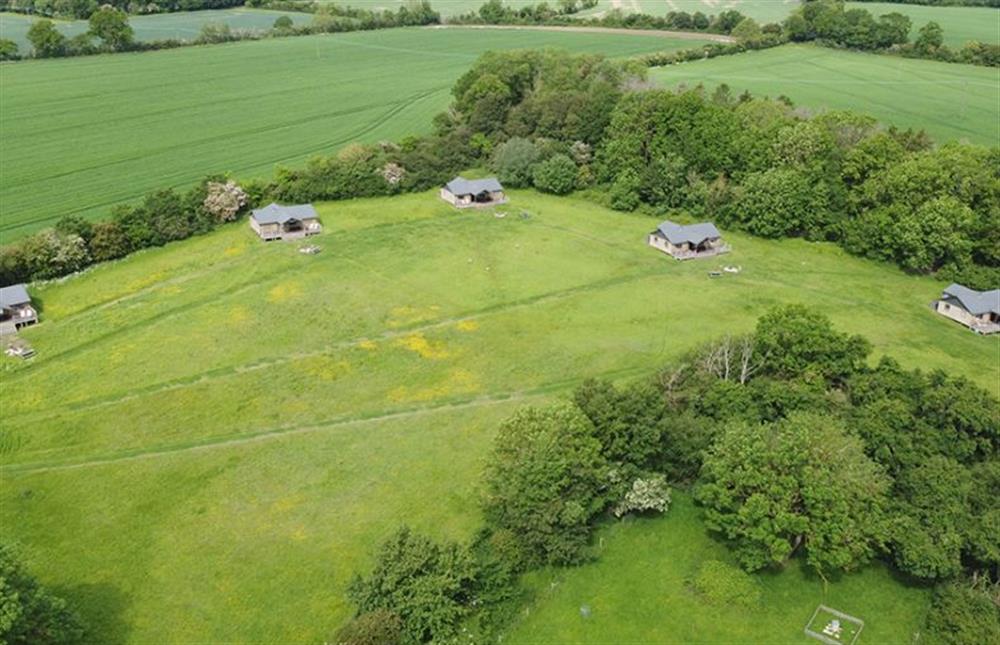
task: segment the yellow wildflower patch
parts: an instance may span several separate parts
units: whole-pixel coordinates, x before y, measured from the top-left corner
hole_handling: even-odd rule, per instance
[[[320,380],[329,382],[336,380],[341,377],[350,372],[351,368],[350,364],[346,361],[342,360],[337,360],[327,356],[316,356],[300,360],[297,364],[298,368],[310,376]]]
[[[461,331],[470,332],[475,331],[479,329],[479,323],[474,320],[463,320],[457,323],[457,328]]]
[[[396,344],[418,354],[423,358],[438,360],[449,356],[449,352],[444,348],[442,343],[428,341],[421,333],[416,333],[404,337],[396,341]]]
[[[297,283],[283,283],[273,287],[268,291],[267,300],[272,303],[283,303],[298,297],[302,294],[302,287]]]
[[[470,371],[463,369],[457,369],[450,372],[444,381],[434,386],[419,388],[413,388],[406,386],[400,386],[395,388],[388,393],[388,399],[395,403],[401,403],[424,402],[452,397],[459,395],[477,393],[481,388],[478,377]]]
[[[358,345],[361,348],[369,351],[373,351],[377,349],[377,342],[367,339],[366,339],[359,342]]]
[[[429,320],[435,318],[440,310],[440,305],[432,305],[428,307],[417,307],[405,306],[393,308],[390,312],[390,317],[387,324],[390,328],[396,328]]]

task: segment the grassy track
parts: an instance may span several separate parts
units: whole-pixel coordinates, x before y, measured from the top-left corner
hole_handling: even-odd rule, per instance
[[[404,521],[438,536],[467,538],[478,524],[476,481],[496,423],[518,405],[561,395],[580,378],[600,374],[623,378],[649,373],[672,358],[719,334],[749,329],[768,305],[807,301],[845,330],[862,333],[908,366],[940,367],[969,376],[996,393],[1000,339],[977,337],[928,310],[942,284],[848,256],[836,246],[728,235],[740,276],[709,280],[710,263],[677,263],[644,246],[649,218],[612,213],[587,202],[514,191],[508,217],[454,212],[431,193],[319,205],[326,227],[319,256],[302,256],[293,244],[261,244],[243,223],[94,269],[66,282],[37,288],[45,322],[23,333],[40,352],[31,364],[1,359],[4,404],[0,413],[0,535],[30,544],[42,579],[70,597],[101,636],[112,642],[189,641],[318,642],[349,614],[343,591],[352,574],[368,565],[372,546]],[[878,633],[904,634],[922,601],[876,570],[845,580],[845,590],[870,585],[871,594],[903,602]],[[816,598],[816,584],[792,573],[774,578],[772,598]],[[795,621],[776,610],[761,614],[750,633],[784,634]],[[721,622],[714,633],[737,640],[745,628],[737,619]],[[656,603],[662,590],[646,586],[639,600]],[[640,531],[675,532],[670,518]],[[618,537],[626,550],[647,533]],[[560,633],[559,618],[537,633]],[[718,551],[703,539],[691,548]]]
[[[833,579],[825,590],[822,580],[793,562],[784,573],[753,575],[761,591],[760,603],[751,607],[711,605],[691,589],[690,582],[706,559],[736,563],[724,545],[708,536],[689,495],[674,493],[674,503],[664,518],[615,524],[602,532],[605,546],[597,562],[569,571],[551,571],[531,576],[536,596],[527,615],[522,617],[504,642],[519,644],[540,643],[795,643],[804,645],[817,642],[805,636],[802,630],[817,606],[822,603],[866,620],[858,643],[918,643],[929,599],[928,590],[899,584],[885,567],[876,564],[856,574]],[[581,605],[590,606],[591,617],[584,619],[580,612]]]
[[[691,86],[701,83],[710,89],[725,82],[737,93],[748,90],[757,95],[788,96],[798,105],[819,109],[848,109],[869,114],[883,122],[901,127],[923,128],[938,141],[957,139],[984,145],[998,145],[1000,141],[1000,87],[996,69],[842,51],[803,45],[786,45],[779,48],[659,68],[652,72],[652,77],[664,86],[674,87],[681,83]]]
[[[227,9],[130,16],[129,21],[135,32],[136,39],[142,41],[169,39],[192,39],[196,37],[205,23],[224,23],[235,29],[270,29],[278,16],[287,15],[297,23],[307,23],[312,19],[311,15],[295,12],[273,11],[241,7]],[[0,13],[0,37],[15,40],[22,52],[30,51],[30,44],[25,36],[35,18],[22,14]],[[86,32],[90,25],[85,21],[74,21],[56,20],[56,24],[60,31],[70,37]]]
[[[3,109],[0,113],[0,206],[0,237],[4,243],[71,213],[105,217],[111,205],[137,197],[156,187],[189,185],[208,173],[232,171],[242,177],[270,175],[276,163],[295,164],[314,154],[331,153],[349,142],[393,139],[430,130],[432,116],[448,106],[452,83],[481,53],[493,49],[552,47],[617,56],[692,46],[692,41],[607,34],[554,33],[537,31],[396,29],[386,31],[280,39],[136,54],[19,63],[3,66]]]

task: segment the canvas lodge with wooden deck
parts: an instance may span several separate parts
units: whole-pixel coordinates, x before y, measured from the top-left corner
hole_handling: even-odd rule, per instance
[[[668,220],[662,223],[648,235],[648,244],[653,247],[679,260],[683,260],[710,257],[729,252],[730,247],[723,243],[721,236],[714,224],[708,222],[689,225],[680,225]]]
[[[261,239],[268,241],[286,239],[295,239],[317,234],[323,230],[314,207],[310,204],[287,206],[272,203],[264,208],[253,210],[249,219],[251,227]]]

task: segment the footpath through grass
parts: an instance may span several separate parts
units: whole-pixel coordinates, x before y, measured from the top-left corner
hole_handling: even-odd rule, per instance
[[[749,330],[768,306],[806,302],[846,331],[861,333],[909,367],[943,368],[997,391],[1000,339],[979,337],[933,313],[928,306],[943,284],[847,255],[836,246],[795,240],[767,241],[725,232],[734,252],[722,261],[743,266],[742,274],[711,280],[706,273],[719,262],[676,262],[644,245],[654,219],[611,212],[586,201],[515,191],[502,219],[488,211],[456,212],[431,193],[318,205],[327,230],[313,241],[323,248],[318,256],[298,254],[296,243],[261,243],[243,222],[165,248],[148,250],[65,281],[34,289],[45,321],[23,333],[39,352],[30,363],[2,357],[3,401],[0,417],[0,537],[24,541],[43,581],[71,599],[102,639],[110,642],[193,641],[317,642],[327,637],[351,612],[343,592],[352,574],[370,566],[373,547],[404,522],[438,537],[468,538],[480,523],[477,500],[480,470],[498,421],[520,405],[561,396],[588,375],[627,378],[649,373],[709,338]],[[770,607],[758,627],[780,633],[791,618]],[[882,573],[876,575],[878,593],[893,598],[898,589]],[[719,624],[717,633],[737,640],[742,632],[738,621]],[[798,598],[800,583],[788,582],[787,597]],[[906,616],[884,634],[909,629]],[[635,602],[660,602],[638,593]]]
[[[1000,144],[1000,84],[997,70],[993,68],[843,51],[807,45],[785,45],[777,48],[657,68],[651,71],[652,79],[667,87],[703,85],[710,91],[722,83],[728,84],[735,95],[747,90],[756,95],[776,97],[785,95],[798,105],[815,109],[846,109],[868,114],[886,124],[923,129],[940,142],[957,139],[988,146]]]
[[[485,51],[548,47],[619,57],[696,45],[698,41],[605,34],[530,31],[409,28],[236,43],[155,52],[20,62],[3,66],[3,109],[0,113],[0,165],[0,243],[6,243],[72,213],[105,218],[111,206],[165,186],[187,187],[209,173],[232,172],[240,177],[270,176],[276,164],[298,164],[315,154],[331,154],[348,143],[393,140],[430,131],[433,116],[448,107],[452,83]]]

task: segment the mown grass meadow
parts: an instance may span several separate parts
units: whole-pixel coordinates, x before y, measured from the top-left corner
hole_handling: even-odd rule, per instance
[[[40,354],[29,363],[2,358],[4,404],[0,421],[0,536],[25,542],[41,579],[69,598],[103,639],[111,642],[190,641],[321,641],[350,615],[343,590],[353,574],[370,566],[374,546],[403,522],[437,537],[468,538],[480,523],[476,503],[480,470],[498,421],[521,404],[550,401],[587,376],[639,377],[716,335],[750,329],[758,315],[776,303],[805,302],[831,317],[839,328],[868,335],[879,354],[890,353],[909,367],[941,368],[967,376],[996,393],[1000,339],[979,337],[933,313],[928,306],[943,284],[852,257],[833,245],[727,236],[735,251],[723,261],[743,266],[742,274],[712,281],[706,273],[716,262],[677,263],[644,245],[655,219],[615,213],[583,200],[514,191],[505,213],[453,211],[432,193],[319,205],[325,227],[319,256],[302,256],[294,243],[261,243],[243,221],[211,234],[107,264],[64,282],[35,287],[45,322],[24,332]],[[863,586],[872,596],[901,602],[876,634],[907,634],[926,597],[901,586],[877,568],[833,585],[844,598]],[[611,567],[644,540],[646,552],[662,532],[701,532],[700,523],[685,520],[683,496],[665,519],[611,530],[604,537]],[[771,609],[754,616],[752,630],[740,616],[719,623],[715,634],[737,640],[742,634],[782,634],[799,618]],[[817,583],[792,571],[774,577],[772,599],[793,598],[795,608],[818,597]],[[668,584],[687,575],[691,558],[670,559],[668,549],[659,561]],[[537,634],[575,634],[558,612],[540,615]],[[644,604],[683,590],[636,586]],[[590,575],[585,568],[558,574],[581,577],[580,597],[600,608],[587,586]],[[701,535],[692,550],[723,555],[722,547]]]
[[[925,129],[936,141],[961,140],[993,147],[1000,139],[1000,86],[995,69],[984,67],[843,51],[807,45],[785,45],[777,48],[657,68],[651,71],[651,78],[666,87],[703,85],[710,91],[722,83],[728,84],[735,95],[747,90],[756,95],[791,97],[796,105],[816,109],[846,109],[873,116],[882,123],[907,128]]]
[[[156,188],[189,186],[209,173],[232,172],[242,178],[271,175],[276,164],[296,164],[315,154],[331,154],[349,142],[391,140],[429,131],[433,116],[447,107],[453,82],[486,50],[552,47],[619,57],[694,46],[698,41],[613,35],[507,30],[438,30],[414,28],[266,40],[134,54],[122,54],[5,64],[3,68],[4,104],[0,117],[4,172],[0,175],[0,241],[5,243],[71,214],[105,218],[112,205],[136,198]]]

